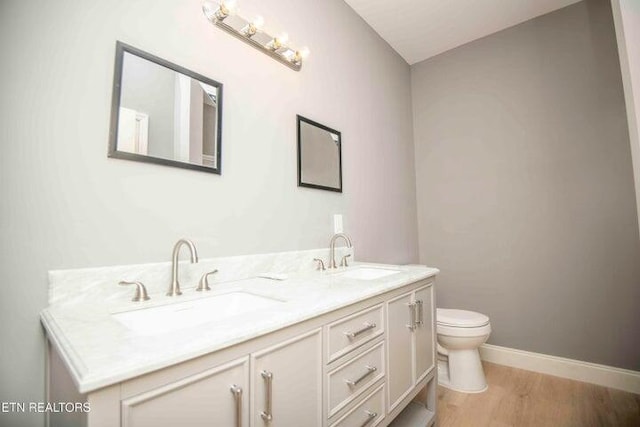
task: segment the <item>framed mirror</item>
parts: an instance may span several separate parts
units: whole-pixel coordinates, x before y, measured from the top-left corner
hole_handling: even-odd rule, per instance
[[[297,115],[298,184],[300,186],[338,192],[342,193],[341,143],[341,133],[337,131],[307,118]]]
[[[121,42],[117,42],[112,103],[110,135],[108,157],[139,161],[199,170],[220,174],[221,166],[222,84]]]

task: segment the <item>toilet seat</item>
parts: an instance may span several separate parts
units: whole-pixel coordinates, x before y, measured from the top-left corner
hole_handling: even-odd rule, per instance
[[[447,309],[437,308],[436,319],[437,317],[437,325],[444,326],[462,328],[478,328],[489,324],[489,317],[483,314],[471,311],[454,309]]]

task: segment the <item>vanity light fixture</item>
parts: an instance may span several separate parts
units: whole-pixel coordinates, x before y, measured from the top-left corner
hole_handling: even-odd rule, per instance
[[[276,37],[270,35],[263,31],[264,19],[260,16],[256,17],[253,21],[249,21],[236,14],[237,6],[235,0],[221,0],[219,3],[212,0],[206,0],[203,4],[202,9],[205,16],[211,23],[260,50],[264,53],[293,69],[299,71],[301,68],[303,60],[309,55],[309,48],[296,49],[292,48],[288,45],[288,35],[284,33]]]

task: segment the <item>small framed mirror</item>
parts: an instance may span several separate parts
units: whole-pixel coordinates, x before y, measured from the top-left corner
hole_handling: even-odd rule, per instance
[[[217,174],[221,173],[222,84],[121,42],[117,42],[108,157],[146,162],[204,171]]]
[[[297,122],[298,178],[298,186],[338,192],[342,193],[341,137],[341,133],[335,130],[314,121],[298,115]]]

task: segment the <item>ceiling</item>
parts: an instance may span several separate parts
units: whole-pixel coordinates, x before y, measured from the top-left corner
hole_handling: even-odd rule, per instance
[[[581,0],[345,0],[364,20],[411,65],[443,52],[533,18],[580,1]]]

